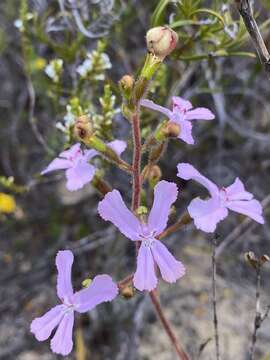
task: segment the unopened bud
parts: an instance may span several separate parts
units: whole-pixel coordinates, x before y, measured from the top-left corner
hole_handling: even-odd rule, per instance
[[[270,261],[270,259],[268,255],[265,254],[261,256],[260,259],[260,264],[263,265],[265,265],[263,264],[267,262]]]
[[[127,99],[129,98],[132,92],[133,88],[135,82],[133,76],[129,75],[124,75],[119,81],[119,87],[123,96]]]
[[[155,27],[149,30],[146,35],[147,47],[149,51],[150,52],[161,59],[162,60],[174,50],[178,41],[178,37],[177,33],[168,27],[164,26],[158,26],[160,27]]]
[[[168,138],[169,137],[178,137],[180,133],[181,130],[180,125],[176,124],[178,123],[172,122],[168,122],[166,127],[165,127],[164,131]]]
[[[79,116],[76,120],[74,127],[73,133],[75,138],[81,141],[90,137],[94,134],[94,130],[93,125],[90,118],[86,115]]]
[[[157,183],[161,178],[162,177],[162,173],[160,167],[157,165],[153,165],[155,166],[151,166],[151,167],[148,174],[148,179],[151,181],[153,181]]]
[[[258,269],[259,265],[260,267],[260,262],[257,257],[254,253],[255,252],[250,251],[246,253],[245,254],[245,259],[253,268]]]
[[[135,293],[135,290],[133,286],[132,285],[128,285],[120,289],[120,293],[125,299],[129,299],[133,297]]]

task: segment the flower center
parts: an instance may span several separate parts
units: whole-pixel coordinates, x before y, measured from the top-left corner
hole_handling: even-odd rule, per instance
[[[69,156],[68,160],[72,161],[73,162],[74,162],[79,159],[82,155],[82,152],[79,148],[73,155]]]
[[[142,245],[144,245],[146,247],[151,247],[155,241],[155,232],[153,231],[149,231],[149,230],[146,224],[142,224],[142,230],[141,237]]]
[[[222,187],[219,192],[220,199],[223,206],[229,199],[228,196],[226,189],[227,188]]]

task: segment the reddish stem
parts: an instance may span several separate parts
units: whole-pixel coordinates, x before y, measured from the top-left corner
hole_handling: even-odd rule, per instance
[[[149,293],[149,294],[158,316],[167,334],[170,339],[173,346],[180,360],[190,360],[189,356],[188,356],[177,339],[172,329],[170,324],[166,318],[163,312],[161,305],[155,292],[156,291],[153,291]]]
[[[140,125],[139,110],[137,109],[132,118],[133,141],[134,145],[133,156],[133,163],[132,167],[133,173],[133,181],[132,204],[132,211],[136,211],[140,205],[141,182],[141,177],[140,173],[141,169],[141,138]]]

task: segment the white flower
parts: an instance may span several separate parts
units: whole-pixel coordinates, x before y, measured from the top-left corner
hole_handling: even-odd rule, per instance
[[[76,70],[81,76],[81,77],[85,78],[90,71],[92,70],[92,66],[93,62],[91,58],[87,58],[89,59],[84,60],[84,62],[79,66],[78,67]]]
[[[55,60],[51,60],[49,64],[45,67],[45,70],[44,70],[48,77],[50,77],[55,83],[59,82],[59,79],[62,71],[63,65],[63,60],[61,59],[53,59]]]

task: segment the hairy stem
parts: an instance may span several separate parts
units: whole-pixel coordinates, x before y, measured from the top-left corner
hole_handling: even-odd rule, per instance
[[[170,324],[166,318],[163,312],[161,305],[155,292],[156,291],[151,291],[149,294],[156,311],[157,315],[163,326],[167,334],[170,339],[173,346],[177,354],[179,359],[184,360],[189,360],[189,357],[182,347],[178,340],[177,339],[172,329]]]
[[[215,335],[215,339],[216,359],[218,360],[220,359],[219,338],[218,322],[217,309],[216,288],[216,251],[217,241],[216,236],[214,236],[212,242],[212,297],[213,317],[214,331]]]
[[[141,137],[140,124],[139,109],[137,108],[132,118],[133,143],[134,147],[133,152],[133,156],[132,173],[133,181],[132,204],[132,211],[136,211],[140,205],[141,183],[141,174],[140,176],[141,168]]]

